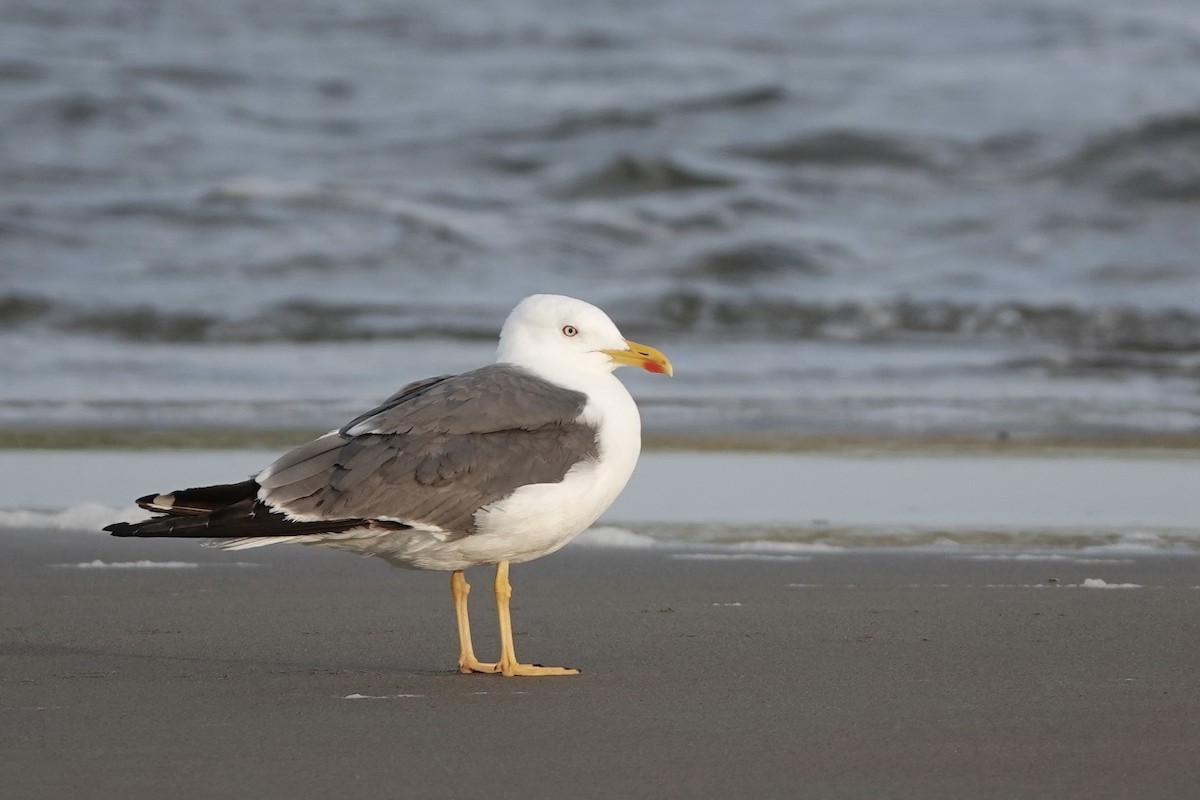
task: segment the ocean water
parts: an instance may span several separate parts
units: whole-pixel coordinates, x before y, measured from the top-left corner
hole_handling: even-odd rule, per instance
[[[7,427],[96,425],[331,427],[413,379],[474,366],[490,358],[498,325],[519,297],[542,290],[577,295],[607,308],[628,336],[662,347],[676,363],[678,378],[630,377],[651,431],[785,431],[801,435],[1006,435],[1014,438],[1196,435],[1200,428],[1200,10],[1192,0],[914,0],[592,3],[338,0],[172,2],[0,0],[0,423]]]

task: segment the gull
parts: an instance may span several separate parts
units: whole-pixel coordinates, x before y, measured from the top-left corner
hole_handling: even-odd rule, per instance
[[[554,553],[594,523],[625,488],[641,451],[640,418],[634,399],[612,372],[628,364],[671,376],[671,362],[657,349],[626,340],[604,311],[579,299],[543,294],[522,299],[502,325],[495,363],[471,371],[416,381],[342,427],[289,451],[247,481],[142,496],[137,504],[158,515],[137,523],[118,523],[104,528],[114,536],[202,538],[220,548],[236,550],[280,543],[316,545],[384,559],[396,567],[449,571],[459,644],[458,671],[465,673],[498,673],[508,676],[578,675],[578,669],[521,663],[514,652],[510,611],[510,566]],[[499,621],[500,655],[496,662],[480,662],[472,646],[464,569],[495,564],[494,592]]]

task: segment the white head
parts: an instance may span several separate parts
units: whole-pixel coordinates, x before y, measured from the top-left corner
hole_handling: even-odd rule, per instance
[[[502,327],[496,362],[511,363],[540,371],[548,366],[588,372],[611,372],[620,365],[636,365],[652,372],[671,374],[673,370],[668,360],[658,350],[626,340],[615,325],[604,312],[589,303],[565,296],[540,294],[525,298],[512,311]]]

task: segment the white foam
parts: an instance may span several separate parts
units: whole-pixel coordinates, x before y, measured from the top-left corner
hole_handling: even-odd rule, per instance
[[[86,503],[61,510],[42,510],[22,509],[0,510],[0,528],[13,528],[67,530],[90,530],[99,531],[107,525],[119,522],[135,522],[145,518],[147,513],[135,506],[117,508],[97,503]]]
[[[994,589],[1046,589],[1069,588],[1077,588],[1077,585],[1039,584],[985,584],[983,588]]]
[[[718,546],[731,550],[748,552],[758,554],[772,553],[783,554],[834,553],[841,553],[847,551],[844,547],[822,543],[796,542],[788,542],[768,540],[754,540]]]
[[[1129,589],[1144,588],[1143,585],[1130,583],[1115,584],[1096,578],[1087,578],[1080,584],[1063,584],[1059,583],[1039,584],[986,584],[984,588],[1017,589],[1074,589],[1078,588],[1093,589]]]
[[[259,568],[260,564],[249,562],[212,562],[205,564],[195,562],[142,560],[126,562],[106,562],[99,559],[88,562],[51,564],[54,568],[77,569],[196,569],[202,567],[214,567]]]
[[[383,695],[379,696],[371,695],[365,695],[357,693],[345,695],[343,699],[352,700],[363,700],[361,699],[374,700],[399,699],[404,698],[421,698],[425,695],[415,694],[405,694]]]
[[[607,547],[631,549],[648,549],[662,546],[662,542],[652,537],[636,533],[627,529],[613,526],[600,526],[591,528],[572,541],[572,546],[596,547]]]
[[[107,562],[97,559],[92,561],[70,564],[52,564],[56,568],[93,569],[192,569],[199,568],[200,564],[193,562],[171,561],[158,561],[142,560],[130,562]]]
[[[980,561],[1028,561],[1033,562],[1056,561],[1080,564],[1126,564],[1133,563],[1132,559],[1078,557],[1061,553],[1049,553],[1045,554],[1029,553],[1021,553],[1019,554],[984,554],[955,557],[959,560]]]
[[[572,542],[572,546],[630,549],[658,549],[689,552],[673,552],[671,558],[702,560],[808,560],[808,553],[844,552],[845,548],[821,543],[810,543],[755,540],[732,543],[715,543],[662,539],[615,526],[597,526],[584,532]]]
[[[1121,553],[1129,552],[1134,553],[1167,552],[1185,547],[1185,541],[1193,541],[1193,535],[1188,535],[1184,538],[1177,538],[1183,534],[1176,531],[1177,539],[1173,540],[1157,532],[1145,530],[1134,530],[1120,533],[1115,541],[1083,547],[1080,552],[1092,554]]]
[[[776,553],[755,553],[749,552],[730,553],[698,552],[696,553],[673,553],[670,557],[676,559],[702,561],[708,560],[715,561],[747,560],[751,561],[812,561],[812,556]]]
[[[1081,585],[1081,588],[1098,589],[1128,589],[1143,588],[1141,584],[1127,583],[1109,583],[1102,579],[1096,578],[1086,578]]]

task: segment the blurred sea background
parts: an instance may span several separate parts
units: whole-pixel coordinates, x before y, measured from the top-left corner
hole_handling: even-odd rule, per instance
[[[500,322],[521,296],[540,291],[576,295],[607,309],[629,337],[661,347],[676,364],[674,381],[625,374],[652,435],[1169,441],[1200,435],[1200,7],[1192,0],[813,0],[612,2],[416,0],[138,2],[134,0],[0,0],[0,423],[6,430],[160,428],[329,429],[416,379],[489,362]]]

